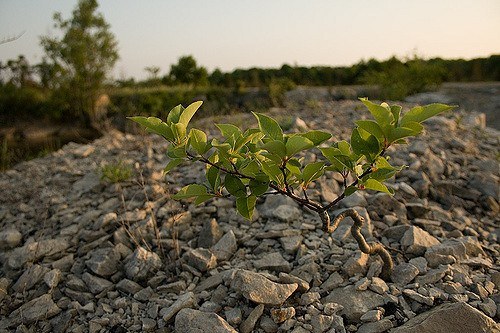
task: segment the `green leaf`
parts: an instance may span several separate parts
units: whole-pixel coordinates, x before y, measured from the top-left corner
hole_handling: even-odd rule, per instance
[[[147,128],[148,131],[162,136],[166,139],[170,141],[174,141],[174,135],[172,131],[166,123],[162,122],[162,120],[158,118],[154,117],[147,117],[138,116],[134,117],[129,117],[127,118]]]
[[[206,194],[208,195],[201,195],[196,197],[195,202],[194,200],[195,205],[198,205],[214,197],[216,197],[215,196],[211,194]]]
[[[270,161],[261,161],[262,170],[265,174],[269,176],[270,179],[274,181],[279,185],[283,185],[283,181],[284,183],[282,172],[278,166],[274,163]]]
[[[300,136],[306,137],[308,139],[313,142],[314,146],[317,146],[326,141],[329,140],[332,136],[331,134],[323,131],[317,130],[313,130],[308,132],[300,134]]]
[[[448,110],[455,108],[457,106],[451,106],[443,104],[436,103],[423,106],[419,106],[415,107],[410,110],[401,118],[401,122],[400,126],[403,127],[410,122],[416,122],[421,123],[429,118]]]
[[[362,129],[379,139],[383,139],[385,137],[384,133],[377,122],[370,120],[360,120],[355,123]]]
[[[408,122],[402,127],[392,128],[389,134],[389,135],[388,139],[390,143],[392,143],[398,140],[406,137],[418,135],[423,129],[423,125],[417,122]]]
[[[167,124],[169,125],[173,123],[178,123],[182,112],[184,111],[184,107],[180,104],[175,107],[171,109],[167,116]]]
[[[185,138],[186,134],[186,127],[184,124],[178,123],[172,123],[171,126],[172,131],[176,140],[181,141]]]
[[[209,166],[206,172],[206,175],[208,182],[213,190],[216,192],[220,191],[219,190],[220,185],[221,181],[220,174],[220,170],[217,168],[213,166]]]
[[[340,150],[342,154],[346,156],[350,156],[352,153],[351,145],[346,141],[344,140],[342,140],[337,143],[337,146],[339,150]]]
[[[218,127],[222,135],[226,138],[234,138],[235,140],[241,136],[242,135],[241,131],[237,126],[230,124],[215,124],[216,127]]]
[[[328,147],[324,148],[319,148],[325,158],[327,158],[332,164],[339,172],[345,169],[349,170],[353,170],[353,162],[349,156],[344,155],[342,151],[338,148],[332,147]]]
[[[286,143],[286,156],[290,157],[303,150],[313,147],[314,145],[313,141],[305,137],[296,135],[296,136],[289,137]]]
[[[302,165],[301,164],[297,159],[293,158],[289,160],[288,160],[286,165],[286,169],[291,172],[291,173],[297,177],[301,177],[302,173],[301,172]]]
[[[272,154],[279,156],[280,158],[284,158],[287,154],[287,150],[285,144],[281,141],[276,140],[272,140],[264,144],[261,148],[267,151]]]
[[[181,164],[184,160],[183,158],[175,158],[171,160],[170,160],[167,165],[164,169],[164,173],[166,174],[174,168]]]
[[[345,190],[344,192],[346,197],[351,195],[358,190],[356,186],[348,186]]]
[[[177,200],[182,199],[195,197],[200,196],[204,196],[208,195],[207,190],[204,186],[197,184],[191,184],[184,187],[176,194],[172,196],[172,198]]]
[[[247,194],[246,188],[242,181],[238,178],[237,177],[230,174],[226,174],[225,177],[224,181],[224,185],[228,192],[232,195],[236,197],[245,197]]]
[[[179,158],[183,158],[187,157],[186,153],[186,149],[185,145],[181,144],[183,145],[174,146],[170,145],[167,149],[167,156],[174,159]]]
[[[323,162],[314,162],[316,163],[311,163],[306,165],[303,170],[302,173],[302,177],[304,184],[307,184],[314,180],[318,178],[323,174],[325,163]]]
[[[252,112],[255,117],[257,118],[259,125],[260,130],[267,136],[272,139],[275,140],[283,141],[283,132],[280,126],[277,121],[263,114]]]
[[[189,137],[189,141],[190,145],[194,148],[197,153],[201,155],[205,153],[208,149],[207,142],[207,135],[202,131],[194,128],[190,130]]]
[[[255,206],[256,200],[256,196],[250,195],[252,196],[244,197],[240,197],[236,199],[236,207],[240,215],[249,220],[251,220]]]
[[[369,178],[371,179],[367,179],[363,184],[367,190],[368,189],[383,192],[390,194],[392,194],[392,192],[382,183],[377,180],[373,179]]]
[[[391,105],[390,108],[393,115],[394,119],[393,123],[396,127],[399,126],[399,121],[402,108],[401,106],[397,105]]]
[[[260,167],[258,163],[256,161],[252,160],[245,166],[241,169],[241,173],[248,176],[253,176],[260,172]]]
[[[267,191],[269,187],[269,178],[266,174],[261,174],[254,179],[250,180],[249,185],[250,190],[253,196],[259,196],[267,192]]]
[[[389,127],[394,120],[394,117],[392,113],[389,108],[382,105],[378,105],[373,103],[369,101],[365,98],[360,98],[361,102],[366,106],[376,121],[384,131]]]
[[[179,117],[179,123],[180,123],[187,127],[188,123],[189,123],[193,116],[202,104],[204,102],[200,101],[196,101],[198,102],[194,102],[187,107],[187,108],[183,110]]]
[[[373,156],[379,153],[380,147],[379,141],[372,135],[370,134],[366,140],[362,136],[359,129],[355,128],[352,132],[351,139],[351,145],[354,153],[361,155],[365,155],[369,159]]]

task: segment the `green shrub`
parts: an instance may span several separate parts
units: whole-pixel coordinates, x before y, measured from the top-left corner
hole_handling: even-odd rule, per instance
[[[112,183],[116,183],[123,182],[129,180],[132,176],[133,171],[132,166],[125,163],[122,161],[118,161],[120,162],[105,164],[100,168],[101,180]]]
[[[414,107],[403,115],[401,106],[384,104],[377,105],[365,99],[360,99],[375,119],[357,121],[349,142],[344,140],[327,144],[332,135],[327,132],[316,130],[301,133],[285,134],[277,121],[264,114],[253,113],[259,126],[243,131],[231,124],[216,124],[223,138],[209,140],[206,133],[196,128],[187,129],[189,122],[203,102],[194,102],[185,109],[180,105],[170,111],[165,121],[154,117],[131,116],[132,120],[146,127],[148,131],[162,136],[169,142],[167,153],[171,160],[165,168],[165,173],[186,161],[198,161],[206,164],[206,183],[187,185],[174,195],[175,199],[193,199],[196,205],[215,197],[232,196],[236,198],[236,208],[243,217],[251,220],[257,198],[269,192],[288,196],[301,206],[318,214],[323,223],[324,230],[332,233],[343,218],[350,215],[355,221],[352,232],[362,251],[369,254],[375,253],[380,255],[384,262],[382,277],[389,280],[392,269],[392,258],[380,243],[367,244],[360,231],[363,220],[355,210],[348,210],[336,217],[331,224],[328,211],[344,198],[360,190],[372,190],[393,194],[393,190],[384,183],[404,167],[392,165],[385,155],[388,148],[406,142],[407,138],[417,135],[423,131],[422,121],[454,107],[441,104]],[[326,170],[339,173],[344,179],[343,193],[331,202],[325,204],[309,199],[305,191],[310,184],[322,176]],[[318,148],[324,159],[307,165],[301,157],[302,152]],[[347,180],[350,175],[355,180],[348,185]]]

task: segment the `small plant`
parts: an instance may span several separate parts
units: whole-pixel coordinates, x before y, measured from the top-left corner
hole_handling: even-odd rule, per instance
[[[385,155],[389,147],[405,143],[407,138],[417,135],[423,131],[422,121],[454,107],[442,104],[433,104],[415,107],[402,115],[400,106],[383,103],[378,105],[365,99],[361,99],[375,120],[358,120],[351,134],[350,142],[344,140],[327,144],[332,135],[326,131],[314,130],[302,133],[285,134],[276,120],[263,114],[253,112],[259,127],[243,131],[231,124],[216,124],[224,139],[208,139],[206,133],[196,128],[187,129],[189,122],[203,102],[195,102],[185,108],[180,105],[172,109],[167,116],[166,122],[154,117],[131,117],[132,120],[146,127],[148,131],[163,136],[169,143],[166,153],[171,159],[165,168],[165,173],[186,161],[200,161],[206,165],[206,184],[189,184],[174,195],[175,200],[193,198],[196,205],[215,197],[235,196],[238,213],[251,220],[257,197],[270,193],[288,196],[301,206],[317,213],[321,220],[325,231],[331,233],[346,216],[350,216],[355,222],[351,232],[362,252],[369,254],[379,254],[384,263],[381,278],[389,280],[393,266],[392,258],[386,249],[379,243],[368,244],[360,232],[364,219],[353,209],[345,210],[331,222],[328,212],[344,198],[360,190],[373,190],[393,194],[393,190],[383,183],[395,175],[404,166],[393,166]],[[343,192],[334,200],[326,204],[310,200],[305,189],[328,170],[340,173],[343,179]],[[305,165],[300,153],[317,147],[325,159]],[[355,180],[351,183],[347,183],[350,175]]]
[[[111,163],[103,165],[100,170],[101,176],[101,181],[106,181],[112,183],[117,183],[129,180],[132,175],[132,168],[130,165],[126,164],[122,161],[115,163]]]

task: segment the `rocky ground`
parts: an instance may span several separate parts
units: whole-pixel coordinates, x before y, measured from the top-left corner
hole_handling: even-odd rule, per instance
[[[353,207],[366,219],[365,235],[388,246],[396,264],[391,282],[378,278],[381,266],[380,258],[363,256],[349,233],[349,221],[344,221],[332,235],[323,233],[319,219],[282,197],[269,195],[257,204],[257,213],[252,223],[239,217],[231,200],[219,199],[200,206],[168,199],[171,194],[187,183],[203,181],[202,165],[184,165],[164,178],[161,171],[168,161],[163,141],[155,137],[126,135],[115,131],[88,145],[70,144],[46,157],[22,163],[0,175],[0,332],[387,332],[499,332],[500,307],[499,142],[499,132],[485,126],[484,115],[458,112],[428,121],[424,135],[389,153],[393,161],[408,165],[390,184],[398,193],[393,197],[361,191],[344,200],[338,208]],[[354,120],[368,116],[358,101],[309,104],[307,110],[299,105],[289,109],[271,111],[293,131],[303,126],[332,131],[337,139],[346,138]],[[105,164],[119,161],[133,165],[134,174],[130,180],[114,184],[100,180],[100,169]],[[329,202],[341,192],[336,174],[327,174],[309,190],[309,197]],[[232,121],[239,125],[254,124],[250,115],[235,115]],[[209,127],[228,119],[204,119],[198,125]],[[312,161],[318,157],[310,153],[306,158]]]

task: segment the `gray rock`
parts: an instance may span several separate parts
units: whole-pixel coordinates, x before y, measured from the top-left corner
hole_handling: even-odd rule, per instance
[[[419,270],[417,267],[410,263],[402,263],[396,266],[395,266],[391,276],[392,281],[397,284],[403,286],[409,283],[419,274]]]
[[[443,328],[446,328],[446,332],[451,333],[476,332],[495,333],[500,332],[500,326],[491,319],[479,311],[475,309],[466,303],[447,303],[434,308],[411,319],[400,327],[391,330],[391,333],[439,333],[443,332]]]
[[[212,220],[205,221],[199,235],[198,240],[198,247],[209,248],[216,244],[220,239],[222,237],[223,233],[215,219],[210,219]]]
[[[294,317],[296,312],[294,307],[286,307],[284,308],[279,308],[271,309],[271,312],[270,310],[272,320],[277,324],[284,322],[289,319],[293,317]]]
[[[54,239],[48,239],[30,243],[15,249],[8,255],[7,263],[10,268],[15,269],[21,268],[25,263],[39,260],[45,257],[49,257],[63,253],[71,246],[66,238],[56,238]]]
[[[392,323],[389,319],[385,318],[379,321],[366,323],[362,325],[358,328],[357,333],[379,333],[386,332],[393,327]]]
[[[52,289],[56,287],[59,283],[61,281],[62,275],[61,271],[58,269],[53,269],[45,273],[45,274],[43,278],[44,281],[47,286]]]
[[[149,318],[143,318],[141,319],[142,325],[142,331],[145,332],[151,332],[155,330],[156,326],[156,320]]]
[[[301,234],[297,236],[293,236],[283,237],[280,238],[281,247],[282,246],[286,253],[291,254],[292,254],[296,253],[302,243],[304,238]]]
[[[389,289],[388,285],[382,279],[377,277],[373,277],[370,285],[369,288],[370,289],[375,292],[382,295],[388,291]]]
[[[134,252],[127,260],[124,266],[126,275],[130,279],[136,281],[140,281],[146,279],[153,274],[162,267],[162,262],[159,256],[155,253],[147,250],[139,246]]]
[[[166,309],[165,313],[163,315],[163,319],[165,322],[169,322],[179,311],[185,308],[190,308],[196,305],[196,299],[194,293],[190,292],[187,292],[179,297],[170,307]]]
[[[493,174],[489,174],[477,173],[472,176],[469,182],[470,187],[477,190],[486,196],[490,196],[494,198],[499,198],[500,192],[499,185],[498,187],[499,181],[499,177]]]
[[[344,281],[343,277],[337,272],[333,272],[328,278],[328,279],[321,284],[320,289],[324,291],[330,291],[336,288],[341,285]]]
[[[403,289],[403,294],[413,300],[419,303],[429,305],[427,306],[432,306],[434,302],[434,298],[431,296],[425,296],[411,289]]]
[[[239,325],[242,321],[242,312],[240,308],[232,308],[228,310],[225,310],[225,317],[228,323],[231,325],[235,326]]]
[[[353,284],[345,287],[332,290],[328,296],[325,297],[320,301],[324,304],[333,302],[342,305],[343,309],[339,313],[339,315],[345,315],[350,321],[359,321],[360,317],[368,311],[380,306],[384,305],[384,297],[370,290],[360,291],[356,290]]]
[[[431,210],[430,208],[420,203],[407,203],[406,206],[407,211],[407,215],[409,219],[422,218],[426,217],[427,215]]]
[[[466,258],[466,246],[461,242],[457,240],[453,239],[449,239],[440,244],[437,244],[427,249],[425,257],[428,262],[430,267],[437,267],[441,264],[448,264],[447,260],[447,256],[452,256],[457,262]]]
[[[257,322],[262,315],[264,310],[264,304],[260,304],[254,308],[249,315],[245,320],[240,326],[240,332],[243,333],[248,333],[252,332]]]
[[[339,185],[336,180],[332,179],[328,179],[325,177],[321,177],[317,182],[320,187],[320,191],[323,201],[327,202],[331,202],[337,198],[341,192],[341,190]],[[360,206],[362,205],[358,205],[356,206]]]
[[[110,276],[117,272],[120,262],[120,255],[112,248],[104,248],[100,249],[97,249],[91,252],[91,256],[89,260],[86,261],[86,266],[93,272],[101,276]]]
[[[121,279],[116,285],[116,289],[120,291],[125,293],[132,294],[132,295],[142,290],[142,286],[135,282],[128,279]]]
[[[427,232],[416,226],[411,226],[405,233],[401,239],[400,243],[404,247],[406,253],[412,254],[416,256],[419,256],[425,253],[428,248],[434,245],[439,244],[439,240],[438,240]]]
[[[291,266],[289,262],[284,259],[280,252],[273,252],[266,255],[262,258],[253,262],[254,267],[259,270],[266,269],[278,272],[284,272],[289,273],[291,270]]]
[[[343,207],[347,208],[358,207],[367,207],[368,203],[366,199],[362,193],[360,192],[354,192],[353,194],[345,198],[340,201],[340,206]]]
[[[210,313],[192,309],[186,308],[180,310],[175,318],[175,331],[178,333],[202,333],[206,332],[221,333],[236,333],[237,331],[232,327],[221,317],[214,313]]]
[[[44,320],[52,317],[60,313],[61,309],[56,305],[52,299],[52,296],[48,294],[45,294],[28,302],[24,304],[20,307],[12,312],[9,317],[8,321],[9,326],[16,326],[22,323],[26,325],[30,324],[34,322]]]
[[[353,276],[357,274],[365,274],[367,269],[367,265],[369,257],[369,255],[357,250],[355,254],[348,259],[342,267],[342,270],[349,276]]]
[[[83,177],[77,181],[72,185],[72,190],[74,197],[80,197],[84,194],[90,192],[96,188],[100,186],[100,180],[99,176],[95,173],[93,172],[89,172],[91,173],[88,173]]]
[[[6,250],[11,249],[17,247],[20,243],[22,239],[22,235],[17,229],[9,228],[9,229],[1,231],[0,234],[0,250]]]
[[[319,293],[317,292],[305,292],[307,293],[302,294],[300,298],[299,304],[303,306],[306,306],[311,304],[320,300],[321,297]]]
[[[217,266],[217,260],[214,254],[209,250],[201,248],[195,249],[189,251],[184,255],[188,263],[189,264],[194,267],[200,271],[204,272],[209,270]]]
[[[238,248],[237,241],[234,232],[231,230],[224,234],[220,240],[210,249],[215,256],[219,262],[228,260],[231,258]]]
[[[318,315],[313,315],[311,319],[312,331],[315,333],[321,333],[327,331],[331,326],[333,322],[333,318],[334,317],[321,314],[316,314]]]
[[[298,220],[302,217],[302,211],[298,208],[296,206],[288,205],[280,205],[273,210],[272,216],[284,222],[291,223]]]
[[[50,270],[46,268],[36,264],[28,268],[27,268],[12,287],[13,290],[17,292],[22,292],[27,291],[32,288],[36,285],[43,280],[44,275]]]
[[[363,322],[375,322],[380,321],[383,315],[383,311],[382,311],[379,309],[374,309],[376,310],[371,310],[364,314],[360,319]]]
[[[439,281],[449,272],[450,268],[448,265],[443,265],[439,267],[438,268],[429,270],[425,275],[415,277],[415,282],[419,283],[421,285],[437,283]]]
[[[85,283],[86,284],[89,291],[94,294],[98,294],[107,289],[109,289],[113,286],[112,282],[102,278],[93,275],[86,272],[82,275],[82,279]]]
[[[254,272],[243,270],[238,270],[235,275],[231,284],[232,289],[242,294],[246,298],[256,303],[270,305],[281,305],[298,287],[297,283],[283,284],[276,283],[271,281],[260,274]]]
[[[271,195],[267,196],[266,197],[265,202],[259,207],[259,211],[261,211],[263,216],[268,218],[273,217],[274,217],[274,211],[281,205],[289,205],[295,207],[297,207],[297,203],[290,198],[285,196]]]

